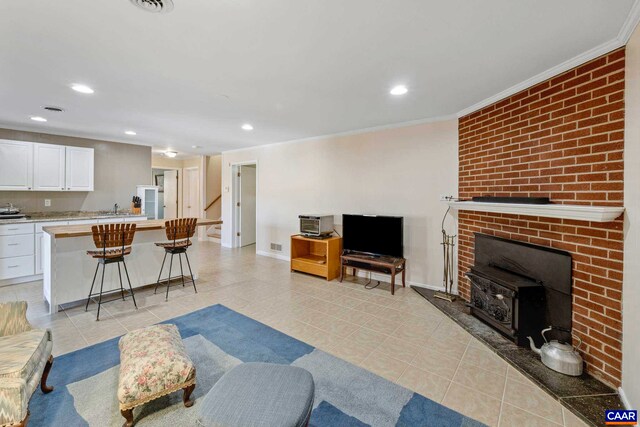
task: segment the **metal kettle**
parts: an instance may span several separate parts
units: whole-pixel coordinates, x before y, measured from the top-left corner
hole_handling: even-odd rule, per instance
[[[542,331],[542,335],[545,341],[541,348],[536,348],[533,340],[529,335],[530,347],[535,353],[540,354],[542,363],[551,369],[564,374],[572,376],[580,376],[583,371],[583,360],[577,350],[583,342],[578,338],[579,342],[578,346],[574,347],[570,344],[560,342],[556,339],[549,342],[544,334],[554,328],[550,326]]]

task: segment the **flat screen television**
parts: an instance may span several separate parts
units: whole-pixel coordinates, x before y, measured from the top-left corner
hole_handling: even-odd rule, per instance
[[[346,252],[360,252],[375,255],[383,255],[397,257],[403,257],[403,217],[391,216],[363,215],[343,214],[343,247]]]

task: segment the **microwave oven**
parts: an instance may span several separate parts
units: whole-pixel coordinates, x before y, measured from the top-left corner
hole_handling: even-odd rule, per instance
[[[309,237],[328,237],[334,232],[334,215],[299,215],[300,227],[300,234]]]

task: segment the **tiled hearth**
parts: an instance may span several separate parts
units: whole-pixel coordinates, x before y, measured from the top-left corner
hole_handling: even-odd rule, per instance
[[[451,319],[466,330],[473,336],[482,342],[521,373],[590,425],[600,427],[605,409],[624,409],[617,393],[614,389],[595,378],[585,373],[580,377],[572,377],[555,372],[542,364],[539,356],[526,347],[520,347],[508,340],[489,326],[471,315],[467,305],[460,297],[452,303],[433,297],[434,291],[429,289],[414,287],[413,289],[439,309]]]

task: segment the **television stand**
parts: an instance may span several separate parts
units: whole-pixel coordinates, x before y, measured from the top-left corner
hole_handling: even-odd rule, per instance
[[[291,271],[296,271],[323,277],[329,282],[339,276],[339,256],[342,250],[342,239],[339,237],[329,237],[324,239],[310,238],[299,235],[291,236]]]
[[[391,294],[394,295],[395,287],[395,277],[398,273],[402,273],[402,286],[405,287],[406,267],[406,259],[387,256],[376,256],[367,254],[351,253],[345,253],[340,258],[340,281],[342,283],[345,269],[349,267],[353,268],[353,275],[356,276],[358,269],[378,273],[386,274],[390,275],[391,289]]]

